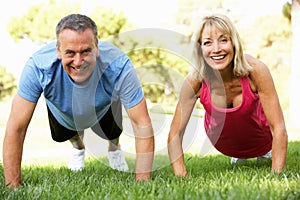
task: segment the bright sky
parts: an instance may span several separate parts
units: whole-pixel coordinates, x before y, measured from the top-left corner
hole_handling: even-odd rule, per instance
[[[80,1],[84,4],[83,13],[87,12],[97,5],[102,5],[106,7],[115,9],[117,11],[122,11],[129,19],[133,23],[140,28],[145,27],[168,28],[178,7],[177,0],[119,0],[68,0],[71,1]],[[38,48],[29,42],[25,42],[17,44],[13,42],[6,30],[6,25],[12,15],[13,16],[20,15],[24,13],[33,5],[44,0],[26,0],[22,1],[18,0],[10,0],[5,2],[5,5],[0,6],[0,40],[1,48],[0,53],[1,57],[0,62],[0,66],[6,66],[8,71],[14,73],[16,77],[19,77],[22,68],[27,58]],[[241,1],[231,0],[223,0],[223,5],[230,8],[232,12],[241,13],[251,16],[263,13],[274,12],[281,13],[281,6],[288,0],[245,0]]]

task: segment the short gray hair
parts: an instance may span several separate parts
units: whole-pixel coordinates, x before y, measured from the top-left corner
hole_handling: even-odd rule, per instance
[[[57,43],[59,46],[59,35],[62,31],[66,29],[70,29],[75,31],[78,32],[82,32],[86,30],[86,29],[90,29],[93,31],[95,39],[96,45],[97,47],[98,45],[98,32],[96,24],[92,19],[85,15],[79,14],[71,14],[66,16],[60,20],[56,27],[56,33]]]

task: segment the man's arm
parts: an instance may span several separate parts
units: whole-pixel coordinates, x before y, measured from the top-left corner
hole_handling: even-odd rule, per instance
[[[11,112],[7,123],[5,135],[3,145],[3,162],[4,168],[5,184],[10,188],[16,188],[20,186],[22,180],[21,177],[21,166],[23,147],[25,137],[27,129],[33,114],[36,104],[28,101],[24,99],[20,96],[17,93],[12,102]]]
[[[136,154],[136,181],[143,180],[147,180],[151,177],[152,167],[154,155],[154,139],[153,128],[151,122],[151,120],[149,116],[145,99],[143,99],[140,103],[132,108],[126,110],[131,120],[131,122],[135,136]]]
[[[185,165],[184,160],[184,155],[182,147],[183,136],[187,125],[191,115],[193,109],[197,99],[197,94],[200,89],[201,83],[193,80],[188,76],[182,87],[180,94],[179,99],[172,122],[168,138],[168,148],[169,158],[173,169],[176,176],[182,176],[186,177],[188,176]]]

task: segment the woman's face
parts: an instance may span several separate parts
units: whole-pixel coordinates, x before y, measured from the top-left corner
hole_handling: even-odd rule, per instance
[[[93,33],[91,29],[87,29],[82,32],[78,32],[68,29],[64,29],[59,35],[60,44],[57,48],[58,59],[62,60],[62,64],[64,69],[73,81],[80,84],[84,83],[88,80],[94,69],[96,65],[96,60],[99,55],[98,48],[95,41]]]
[[[208,65],[217,70],[222,71],[233,63],[234,53],[234,48],[231,40],[230,37],[222,32],[214,26],[206,25],[203,30],[202,34],[200,37],[201,43],[201,47],[203,54],[204,59]]]

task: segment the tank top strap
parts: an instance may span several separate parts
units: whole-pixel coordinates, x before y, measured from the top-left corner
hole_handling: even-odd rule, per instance
[[[243,98],[245,95],[249,96],[249,94],[252,98],[256,98],[258,96],[254,93],[253,92],[250,86],[249,77],[247,76],[245,76],[241,78],[241,82],[243,91]]]

